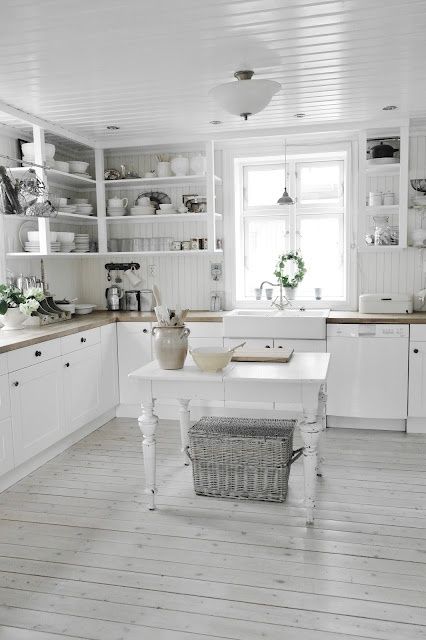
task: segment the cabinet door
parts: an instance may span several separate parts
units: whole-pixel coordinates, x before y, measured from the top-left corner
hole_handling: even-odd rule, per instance
[[[0,476],[14,468],[14,455],[13,450],[12,429],[11,418],[8,418],[0,421]]]
[[[294,349],[294,352],[326,352],[326,340],[318,340],[288,339],[274,339],[274,347],[278,348],[286,346]]]
[[[60,357],[52,360],[17,371],[9,375],[13,433],[13,441],[15,460],[16,465],[20,464],[58,441],[63,435],[63,393]]]
[[[65,431],[67,435],[78,429],[100,414],[100,388],[101,384],[100,369],[100,345],[93,346],[62,356],[65,411]]]
[[[151,335],[151,327],[150,323],[137,323],[130,322],[126,323],[118,323],[117,327],[118,343],[119,379],[120,404],[140,404],[142,395],[142,386],[151,384],[148,382],[137,382],[128,378],[128,374],[152,360]]]
[[[408,415],[411,417],[426,417],[426,342],[420,342],[410,341],[409,370],[409,392]]]
[[[115,324],[112,324],[101,327],[101,400],[100,413],[105,412],[119,404],[118,381],[118,365],[117,342],[117,332]]]

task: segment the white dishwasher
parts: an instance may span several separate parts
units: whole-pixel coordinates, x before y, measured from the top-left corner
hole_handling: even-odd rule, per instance
[[[329,374],[327,382],[327,422],[328,426],[398,430],[404,431],[407,416],[409,329],[408,325],[384,324],[328,324],[327,329],[327,351],[331,354]]]

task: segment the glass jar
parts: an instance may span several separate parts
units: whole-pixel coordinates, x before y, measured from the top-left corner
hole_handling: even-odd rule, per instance
[[[391,228],[389,224],[389,216],[380,215],[378,216],[374,216],[373,219],[375,225],[374,234],[374,245],[390,245],[392,242],[392,232]]]

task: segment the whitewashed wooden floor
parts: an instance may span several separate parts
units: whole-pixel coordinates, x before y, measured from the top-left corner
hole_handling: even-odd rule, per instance
[[[175,423],[161,423],[159,438],[160,511],[151,514],[144,510],[143,474],[137,421],[120,419],[111,422],[0,495],[0,640],[28,640],[76,638],[107,640],[186,640],[228,638],[239,640],[351,640],[355,639],[418,640],[426,638],[426,516],[424,511],[426,490],[426,438],[396,433],[338,430],[327,431],[327,462],[319,493],[316,527],[307,529],[304,525],[300,461],[294,465],[287,504],[281,505],[208,499],[193,495],[190,469],[183,468],[178,450],[178,429]]]

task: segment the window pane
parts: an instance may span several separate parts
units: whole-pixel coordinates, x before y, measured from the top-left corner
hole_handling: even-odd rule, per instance
[[[287,228],[287,222],[286,218],[282,217],[275,219],[261,219],[252,217],[246,219],[244,227],[245,237],[245,262],[244,297],[254,298],[254,289],[258,287],[263,280],[276,281],[274,274],[275,266],[279,255],[287,251],[287,240],[286,236]]]
[[[318,162],[314,163],[297,164],[297,171],[299,179],[299,204],[303,205],[316,204],[342,204],[342,162],[329,163],[327,162]]]
[[[325,216],[298,216],[299,247],[307,268],[305,276],[298,288],[297,297],[304,298],[314,298],[314,288],[322,288],[322,298],[340,298],[344,296],[345,288],[343,252],[343,215]]]
[[[248,167],[246,173],[246,181],[245,185],[247,202],[246,207],[259,207],[276,205],[279,197],[281,196],[284,189],[284,165],[271,165],[267,166]]]

